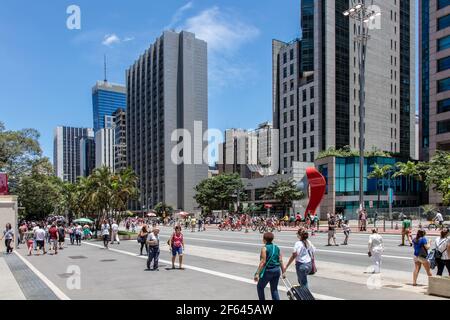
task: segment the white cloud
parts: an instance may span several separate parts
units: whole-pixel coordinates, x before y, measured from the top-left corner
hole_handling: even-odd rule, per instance
[[[190,1],[178,9],[172,17],[170,24],[163,29],[172,29],[182,18],[185,12],[192,8],[193,7],[193,3],[194,2]]]
[[[195,33],[198,38],[207,41],[209,49],[215,52],[223,52],[227,54],[232,54],[240,48],[244,44],[259,36],[260,32],[258,28],[247,24],[237,18],[230,13],[222,12],[219,7],[216,6],[205,10],[198,15],[188,19],[182,29]]]
[[[206,41],[208,45],[209,65],[209,76],[213,90],[232,85],[240,85],[253,71],[249,68],[248,63],[244,63],[237,55],[240,49],[260,35],[260,29],[241,20],[235,12],[225,11],[216,6],[203,10],[197,15],[189,18],[181,25],[176,30],[184,30],[195,33],[197,38]]]
[[[119,37],[115,34],[108,34],[110,35],[105,35],[102,44],[106,46],[112,46],[113,44],[120,43],[121,41]]]
[[[113,33],[114,34],[109,34],[105,35],[103,40],[102,43],[103,45],[111,47],[111,46],[115,44],[119,44],[123,42],[127,42],[132,41],[136,38],[132,37],[126,37],[122,39],[120,37]]]

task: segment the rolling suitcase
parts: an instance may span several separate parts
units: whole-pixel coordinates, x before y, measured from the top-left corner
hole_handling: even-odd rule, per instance
[[[307,287],[301,286],[293,286],[287,278],[285,279],[281,278],[284,284],[287,289],[287,293],[289,300],[297,300],[304,301],[315,300],[314,296],[312,294]]]

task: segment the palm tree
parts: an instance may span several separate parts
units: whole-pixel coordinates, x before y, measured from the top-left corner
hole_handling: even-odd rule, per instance
[[[128,168],[111,177],[112,199],[112,205],[114,218],[119,222],[122,214],[126,210],[128,202],[133,199],[138,199],[139,191],[137,187],[138,177],[131,168]]]
[[[376,179],[377,187],[377,194],[378,198],[377,209],[379,209],[380,205],[380,193],[379,182],[380,180],[385,178],[391,170],[393,168],[389,165],[386,165],[382,167],[380,165],[376,164],[372,166],[373,170],[368,176],[369,179]]]
[[[409,199],[411,195],[411,189],[410,187],[412,180],[420,180],[421,178],[421,173],[418,167],[415,162],[409,161],[406,163],[400,162],[396,164],[397,170],[392,177],[392,178],[405,177],[407,182],[408,196]]]
[[[267,200],[271,200],[275,199],[279,201],[282,205],[284,209],[284,214],[288,213],[288,207],[293,203],[291,202],[300,200],[304,197],[304,193],[297,189],[296,183],[293,179],[285,180],[280,179],[273,182],[266,190],[263,198]]]

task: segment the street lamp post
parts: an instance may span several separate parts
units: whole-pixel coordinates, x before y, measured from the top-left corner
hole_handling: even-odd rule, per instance
[[[370,37],[368,23],[381,14],[381,13],[370,10],[365,0],[352,0],[353,6],[342,14],[356,21],[357,27],[357,34],[354,38],[358,45],[359,73],[359,85],[360,83],[359,98],[360,105],[359,112],[359,152],[360,156],[359,187],[359,195],[360,209],[365,208],[364,197],[364,172],[365,128],[364,130],[365,124],[365,72],[366,66],[367,44]]]

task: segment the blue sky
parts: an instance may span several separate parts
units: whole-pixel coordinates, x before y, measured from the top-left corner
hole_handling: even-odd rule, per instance
[[[10,130],[30,127],[38,129],[41,134],[41,142],[45,155],[53,159],[53,129],[59,125],[92,127],[92,113],[91,90],[96,81],[103,79],[103,54],[108,56],[108,81],[124,84],[125,69],[167,28],[192,30],[209,42],[209,127],[223,130],[230,127],[254,128],[257,124],[271,119],[271,38],[290,40],[300,35],[299,1],[285,0],[248,1],[230,0],[223,1],[205,0],[181,1],[135,0],[131,1],[115,0],[51,0],[30,1],[18,0],[4,0],[1,5],[0,16],[0,118]],[[81,7],[81,30],[70,30],[66,28],[66,9],[71,3]]]
[[[93,127],[91,89],[97,80],[103,80],[103,54],[108,56],[108,81],[125,84],[124,72],[166,28],[186,29],[194,32],[209,43],[209,127],[223,130],[231,127],[254,128],[260,123],[272,119],[271,62],[271,42],[273,38],[288,41],[300,36],[300,1],[290,0],[191,0],[128,0],[56,0],[27,1],[23,0],[3,0],[0,9],[0,119],[10,129],[35,128],[40,131],[44,154],[52,159],[53,151],[53,129],[59,125]],[[66,28],[67,6],[77,4],[81,9],[81,30],[70,30]]]

